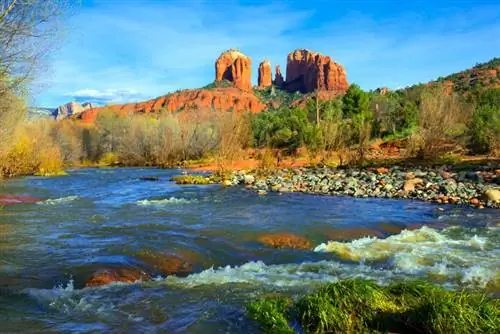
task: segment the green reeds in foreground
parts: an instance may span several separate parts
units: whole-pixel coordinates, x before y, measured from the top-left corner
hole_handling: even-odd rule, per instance
[[[248,315],[259,323],[262,329],[268,333],[291,333],[295,331],[309,333],[425,333],[500,333],[500,304],[498,299],[491,299],[480,293],[464,291],[449,291],[437,286],[421,281],[400,282],[385,286],[380,286],[370,281],[355,279],[350,279],[327,285],[294,301],[290,298],[281,296],[264,297],[247,304]]]

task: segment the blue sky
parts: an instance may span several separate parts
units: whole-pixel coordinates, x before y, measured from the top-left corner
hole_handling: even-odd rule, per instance
[[[256,85],[258,62],[267,58],[274,64],[280,64],[284,74],[286,66],[286,55],[297,48],[306,48],[329,55],[346,68],[349,82],[355,82],[365,89],[373,89],[382,86],[396,88],[427,81],[458,71],[500,55],[500,5],[493,1],[317,1],[242,1],[216,0],[210,1],[85,0],[64,23],[64,42],[50,54],[48,71],[37,81],[33,104],[46,107],[53,107],[72,100],[105,103],[119,103],[137,101],[155,97],[180,89],[201,87],[214,80],[214,62],[221,52],[230,48],[237,48],[252,58],[252,78]]]

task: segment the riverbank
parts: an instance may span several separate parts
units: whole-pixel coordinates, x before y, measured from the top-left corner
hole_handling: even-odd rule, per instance
[[[264,195],[268,192],[296,192],[340,196],[413,199],[445,204],[454,204],[469,205],[479,208],[500,208],[500,169],[491,166],[463,171],[454,171],[446,166],[438,167],[409,167],[393,166],[388,168],[384,167],[372,168],[353,168],[341,169],[325,167],[304,167],[278,170],[266,175],[259,175],[258,171],[247,172],[241,171],[235,172],[225,181],[225,185],[243,185],[259,194]]]

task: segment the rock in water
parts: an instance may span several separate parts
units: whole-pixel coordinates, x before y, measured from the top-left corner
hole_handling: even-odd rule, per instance
[[[309,240],[302,236],[289,233],[277,233],[275,234],[270,234],[264,235],[258,238],[258,241],[266,245],[270,246],[274,248],[281,248],[304,249],[310,249],[312,246]]]
[[[89,287],[99,286],[117,282],[126,283],[134,283],[138,281],[142,281],[150,279],[149,275],[141,270],[129,268],[123,268],[119,269],[106,269],[98,271],[92,275],[90,279],[87,281],[86,286]]]
[[[272,75],[271,64],[269,60],[265,60],[259,64],[258,75],[258,86],[262,88],[268,87],[272,85]]]
[[[289,91],[299,91],[303,93],[309,93],[317,90],[330,91],[340,94],[345,92],[349,86],[344,68],[332,60],[329,56],[325,56],[305,49],[298,49],[288,55],[287,63],[285,89]]]
[[[215,81],[219,82],[225,80],[232,82],[234,86],[243,90],[250,91],[252,87],[251,82],[251,59],[239,51],[234,49],[230,49],[222,53],[216,61],[215,65],[216,75]]]

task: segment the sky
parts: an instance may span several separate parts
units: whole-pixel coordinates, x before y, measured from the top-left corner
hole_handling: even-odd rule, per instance
[[[48,69],[35,83],[36,87],[32,103],[40,107],[54,107],[70,101],[105,104],[141,101],[181,89],[201,87],[213,82],[215,74],[214,62],[221,53],[230,48],[237,48],[252,59],[252,81],[256,85],[258,64],[268,58],[273,66],[278,63],[285,74],[287,54],[298,48],[305,48],[330,56],[345,67],[349,82],[356,83],[366,90],[384,86],[394,89],[432,80],[438,77],[462,70],[500,55],[500,4],[496,1],[439,1],[346,1],[324,0],[242,1],[220,0],[205,1],[187,0],[179,1],[157,0],[84,0],[75,5],[73,12],[64,19],[61,45],[53,49],[47,61]]]

